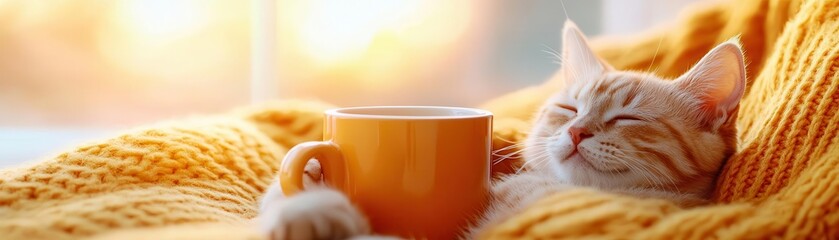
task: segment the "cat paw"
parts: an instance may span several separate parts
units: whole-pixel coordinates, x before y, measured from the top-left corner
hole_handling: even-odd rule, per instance
[[[321,166],[319,162],[315,160],[310,160],[306,165],[304,169],[303,179],[303,183],[304,187],[309,187],[317,185],[322,184],[322,170]]]
[[[344,239],[369,234],[371,230],[368,222],[363,216],[349,201],[342,193],[328,189],[317,189],[307,191],[279,201],[265,203],[259,217],[261,230],[268,235],[270,240],[287,239],[293,240],[300,239]]]

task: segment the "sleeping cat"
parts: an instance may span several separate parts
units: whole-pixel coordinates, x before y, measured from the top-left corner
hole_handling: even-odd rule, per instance
[[[741,50],[736,40],[722,43],[710,51],[688,72],[674,80],[667,80],[645,73],[616,70],[596,56],[577,27],[569,21],[563,29],[563,64],[559,76],[564,82],[564,86],[543,105],[522,150],[528,170],[494,181],[491,192],[493,199],[475,226],[464,230],[464,238],[475,238],[483,229],[506,219],[534,201],[551,193],[574,187],[590,187],[609,192],[645,198],[667,199],[686,208],[706,203],[722,164],[736,149],[736,117],[740,100],[745,90],[745,69]],[[274,239],[341,239],[351,237],[372,238],[369,223],[341,192],[317,185],[320,175],[319,166],[313,160],[307,168],[309,185],[314,188],[290,198],[284,198],[275,182],[262,200],[259,218],[262,230]]]

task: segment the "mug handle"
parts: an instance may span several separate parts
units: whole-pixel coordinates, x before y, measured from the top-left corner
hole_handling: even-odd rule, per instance
[[[289,196],[300,192],[304,190],[303,181],[303,176],[307,162],[312,158],[316,158],[320,162],[323,173],[324,182],[340,189],[345,185],[346,169],[342,153],[337,145],[328,141],[312,141],[302,143],[295,146],[288,152],[281,163],[279,177],[280,185],[284,195]]]

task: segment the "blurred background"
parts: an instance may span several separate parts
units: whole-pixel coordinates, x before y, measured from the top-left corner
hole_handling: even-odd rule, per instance
[[[0,167],[42,156],[87,139],[101,136],[113,130],[184,115],[222,112],[252,102],[251,47],[254,5],[271,0],[0,0]],[[546,80],[559,66],[549,52],[560,49],[560,31],[565,17],[571,17],[588,36],[633,34],[670,21],[687,5],[697,0],[567,0],[563,2],[556,0],[491,1],[479,0],[379,0],[275,0],[276,33],[274,57],[271,98],[298,98],[317,99],[343,106],[366,105],[437,105],[474,106],[495,96]]]

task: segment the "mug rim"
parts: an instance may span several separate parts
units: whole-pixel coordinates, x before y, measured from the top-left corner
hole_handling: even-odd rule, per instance
[[[458,119],[476,119],[490,117],[494,115],[489,111],[475,108],[440,106],[361,106],[359,107],[349,107],[332,109],[325,111],[326,115],[343,118],[364,119],[385,119],[408,120],[435,120]],[[369,109],[375,110],[390,109],[422,109],[445,110],[453,110],[471,113],[470,114],[460,115],[433,115],[429,116],[417,115],[375,114],[353,113],[349,113],[345,111],[360,110],[367,110]]]

